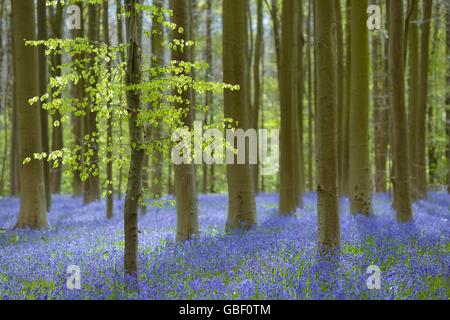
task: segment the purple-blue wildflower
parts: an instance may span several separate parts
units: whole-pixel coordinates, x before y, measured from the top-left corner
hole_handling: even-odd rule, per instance
[[[13,231],[19,204],[17,199],[7,198],[0,200],[0,227],[7,230],[0,233],[0,299],[412,299],[449,299],[450,229],[450,198],[447,194],[431,193],[428,201],[420,201],[414,204],[414,221],[407,224],[397,224],[388,195],[374,195],[374,217],[353,216],[348,213],[348,199],[341,200],[341,242],[340,253],[328,259],[321,258],[317,251],[316,240],[316,194],[305,194],[304,209],[299,209],[295,217],[284,218],[277,215],[278,196],[271,194],[257,196],[258,226],[249,232],[229,234],[224,232],[227,198],[221,195],[199,195],[199,218],[201,233],[200,239],[181,245],[174,242],[176,219],[175,207],[150,208],[148,215],[140,216],[139,251],[139,274],[136,286],[130,289],[123,271],[123,202],[115,201],[115,217],[111,221],[105,218],[104,201],[81,207],[82,199],[66,196],[55,198],[53,210],[49,213],[49,229],[42,231]],[[71,264],[81,268],[81,290],[69,290],[66,285],[67,278],[66,269]],[[381,268],[381,290],[368,290],[366,283],[368,276],[365,271],[372,264]]]

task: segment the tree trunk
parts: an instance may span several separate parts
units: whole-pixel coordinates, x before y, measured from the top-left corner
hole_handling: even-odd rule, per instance
[[[351,81],[352,59],[352,51],[351,49],[352,45],[351,22],[352,15],[351,14],[351,0],[347,0],[346,5],[346,23],[345,27],[346,41],[346,45],[344,90],[344,103],[342,113],[340,116],[340,120],[342,123],[342,147],[340,165],[339,190],[341,196],[349,196],[350,160],[350,115],[351,93]]]
[[[277,69],[279,73],[281,61],[281,49],[280,28],[279,14],[278,5],[278,0],[272,0],[271,2],[271,6],[270,11],[272,20],[273,28],[273,33],[275,49],[276,56],[277,68]]]
[[[419,17],[418,12],[418,1],[416,0],[411,2],[411,10],[408,31],[408,52],[410,76],[409,83],[409,98],[408,102],[409,116],[409,131],[410,155],[411,167],[410,165],[412,199],[417,199],[418,187],[418,176],[419,172],[418,163],[418,147],[419,103],[419,50],[419,26],[417,22]]]
[[[250,107],[247,103],[247,81],[245,73],[247,69],[246,64],[246,13],[245,2],[240,0],[223,0],[223,66],[224,82],[227,83],[240,86],[240,91],[234,91],[226,90],[224,93],[224,116],[238,122],[238,128],[245,129],[248,123],[247,117]],[[242,229],[248,229],[256,224],[256,212],[254,195],[252,181],[251,169],[250,165],[227,164],[227,169],[228,191],[228,207],[227,230]]]
[[[107,202],[106,215],[109,220],[113,217],[114,186],[113,183],[113,128],[114,110],[109,104],[108,108],[109,114],[107,121],[107,150],[106,155],[107,159],[106,172],[107,188],[106,186],[107,197],[106,204]],[[105,45],[110,46],[109,23],[108,1],[103,2],[103,3],[103,38]],[[111,68],[111,61],[108,61],[107,64],[108,72],[111,73]],[[111,74],[110,75],[111,80]]]
[[[15,75],[16,71],[15,64],[15,50],[14,45],[13,24],[12,11],[9,16],[9,32],[8,36],[10,45],[9,50],[7,56],[7,63],[11,66],[10,73],[13,88],[12,101],[11,126],[10,161],[10,196],[19,196],[19,189],[18,162],[18,149],[17,126],[17,119],[16,96],[14,93],[16,90],[16,86]]]
[[[375,192],[384,193],[387,191],[386,186],[386,182],[387,148],[387,144],[388,134],[386,126],[388,120],[385,116],[387,107],[384,103],[384,98],[385,92],[384,88],[385,77],[384,72],[382,40],[383,35],[380,31],[372,34],[372,57],[373,79],[373,101],[374,107],[373,120],[375,135],[375,143],[374,147],[375,151]],[[375,3],[379,5],[379,1]]]
[[[159,198],[162,196],[163,170],[162,152],[160,150],[156,150],[153,152],[152,163],[152,168],[151,191],[154,197]],[[153,67],[157,67],[163,64],[164,60],[164,48],[162,44],[164,40],[164,30],[162,25],[154,20],[152,36],[152,45]],[[160,122],[157,127],[153,131],[153,139],[156,141],[161,138],[161,134],[162,128]],[[160,0],[155,1],[155,5],[162,9],[164,3]]]
[[[317,202],[318,218],[318,235],[319,245],[328,250],[338,247],[340,243],[339,208],[339,198],[337,180],[338,169],[337,163],[337,53],[335,40],[336,32],[336,20],[334,0],[322,0],[316,2],[316,41],[317,85],[317,154],[318,198]]]
[[[411,205],[410,180],[409,169],[409,154],[407,120],[404,96],[404,78],[403,55],[404,36],[403,28],[404,24],[403,15],[403,3],[400,1],[390,1],[390,39],[389,44],[390,48],[389,53],[390,62],[389,67],[390,74],[391,110],[392,119],[395,126],[393,126],[393,141],[395,146],[393,159],[395,168],[395,173],[394,190],[395,208],[397,212],[397,221],[404,222],[411,220],[412,216]]]
[[[313,78],[314,76],[312,67],[313,63],[311,58],[314,52],[313,40],[314,34],[312,26],[311,26],[314,22],[314,15],[313,10],[312,0],[308,0],[308,12],[307,35],[308,39],[307,44],[308,78],[308,191],[314,191],[313,172],[313,159],[315,158],[314,149],[314,136],[313,132],[315,132],[314,125],[314,112],[313,114],[315,92],[313,84]]]
[[[131,150],[131,157],[124,211],[125,257],[124,256],[125,269],[128,274],[132,275],[138,273],[138,216],[139,202],[142,196],[142,172],[144,153],[142,146],[142,128],[138,126],[138,116],[141,109],[139,92],[136,90],[127,90],[127,101],[129,116],[130,146],[133,146]],[[125,0],[126,18],[127,42],[128,46],[127,61],[127,86],[136,85],[140,82],[140,50],[137,33],[138,31],[137,12],[135,8],[137,0]]]
[[[199,230],[198,225],[195,168],[193,164],[174,165],[175,177],[175,192],[177,208],[177,234],[176,238],[177,242],[189,241],[198,234]],[[170,0],[170,7],[173,11],[173,23],[184,29],[184,33],[175,36],[187,41],[190,39],[189,30],[189,9],[190,1],[186,0]],[[189,111],[183,120],[184,124],[191,129],[193,125],[193,117],[192,108],[184,104],[178,103],[176,107],[183,110],[189,107]],[[179,62],[186,61],[190,61],[189,50],[175,50],[172,55],[172,59]],[[181,95],[184,101],[191,101],[192,96],[189,89],[184,91]]]
[[[98,139],[97,116],[97,111],[94,111],[92,105],[91,108],[87,113],[84,120],[85,135],[90,137],[89,143],[87,143],[87,148],[91,150],[92,154],[87,164],[90,168],[94,167],[97,171],[99,167],[99,157],[98,153],[99,149]],[[100,186],[98,174],[91,173],[84,184],[84,203],[87,204],[96,201],[100,199]],[[88,31],[88,39],[92,42],[97,42],[99,37],[99,14],[100,8],[98,4],[89,4],[88,7],[89,24]],[[96,103],[96,98],[91,96],[90,101],[91,105]],[[94,75],[95,80],[92,86],[96,86],[97,79]],[[93,67],[93,61],[91,61]]]
[[[419,108],[418,125],[418,174],[417,176],[418,180],[418,199],[427,199],[426,147],[426,125],[427,111],[428,89],[429,50],[431,17],[432,9],[432,0],[423,0],[423,13],[422,34],[420,46],[420,54],[419,87],[419,103],[418,110]]]
[[[207,0],[206,5],[206,38],[205,59],[208,66],[205,75],[206,81],[213,81],[213,66],[212,29],[213,19],[212,0]],[[204,117],[204,121],[206,124],[210,118],[212,123],[213,114],[212,116],[213,95],[212,92],[205,92],[205,105],[208,106],[209,110],[205,112]],[[202,190],[205,195],[208,192],[208,165],[204,163],[202,166],[203,171],[203,175]],[[210,173],[210,180],[214,179],[213,178],[212,173],[214,172],[211,164]],[[210,185],[209,191],[212,192]]]
[[[123,15],[121,14],[123,5],[122,4],[122,0],[116,0],[116,6],[117,28],[117,37],[119,45],[124,43],[123,38]],[[118,192],[118,199],[122,201],[122,190],[123,170],[121,165],[119,168],[119,178],[117,190]],[[124,136],[123,131],[123,122],[121,118],[119,121],[119,128],[120,136],[122,137]],[[125,61],[125,55],[123,51],[124,50],[121,50],[119,56],[120,60],[119,63]],[[122,94],[120,97],[120,104],[122,104]]]
[[[371,199],[372,195],[371,188],[369,155],[369,65],[368,30],[366,26],[366,13],[368,5],[367,0],[351,0],[351,52],[352,56],[351,63],[351,90],[350,123],[350,209],[352,214],[358,214],[370,215],[372,210],[371,205]]]
[[[304,71],[304,46],[305,42],[303,32],[304,19],[303,16],[303,3],[298,3],[298,9],[297,13],[298,17],[298,41],[297,46],[298,50],[297,65],[297,108],[298,130],[298,147],[297,145],[298,153],[297,163],[298,171],[298,185],[297,204],[299,207],[303,207],[303,195],[305,187],[305,168],[304,145],[304,102],[304,77],[306,73]]]
[[[84,135],[83,116],[78,116],[74,114],[72,116],[73,133],[75,141],[75,145],[79,146],[81,148],[77,153],[78,161],[82,163],[83,155],[84,139]],[[85,97],[84,86],[85,88],[85,83],[83,77],[77,82],[79,83],[73,85],[71,94],[74,99],[81,102]],[[80,170],[75,170],[73,177],[73,196],[81,196],[83,193],[83,182],[80,176],[81,173]],[[73,29],[71,33],[73,39],[80,38],[84,37],[84,27],[83,6],[80,6],[80,17],[81,29]],[[86,56],[81,53],[73,56],[74,63],[76,63],[84,58]]]
[[[343,31],[343,25],[341,9],[341,0],[335,0],[335,8],[337,32],[336,36],[337,52],[337,77],[339,80],[337,83],[337,128],[338,132],[337,136],[338,146],[338,187],[341,180],[342,175],[341,168],[342,170],[341,160],[342,162],[343,139],[343,121],[341,121],[344,111],[344,68],[344,54]]]
[[[0,81],[0,95],[2,95],[2,98],[0,98],[0,110],[3,106],[2,114],[3,118],[4,136],[3,134],[4,142],[2,153],[2,166],[0,174],[0,196],[4,196],[5,184],[5,171],[8,144],[7,121],[7,112],[8,80],[8,72],[7,74],[5,85],[5,91],[3,91],[3,83],[4,82]],[[3,23],[0,23],[0,75],[3,75],[3,58],[4,54],[3,41]],[[0,17],[4,17],[5,5],[5,0],[0,0]]]
[[[257,0],[257,30],[255,42],[254,59],[253,71],[254,87],[254,95],[252,112],[252,128],[257,130],[259,126],[259,117],[261,105],[261,65],[264,40],[263,10],[263,0]],[[259,193],[259,164],[254,165],[253,172],[253,184],[255,193]]]
[[[446,92],[446,124],[447,140],[448,138],[447,145],[447,185],[447,191],[450,195],[450,63],[447,63]],[[450,4],[448,1],[446,4],[447,13],[446,14],[446,52],[447,62],[450,61]]]
[[[280,101],[281,115],[280,138],[280,188],[279,213],[282,215],[293,215],[296,211],[299,196],[298,187],[299,174],[297,160],[298,162],[298,142],[299,138],[298,127],[298,115],[297,74],[291,70],[297,70],[298,56],[298,2],[295,0],[284,0],[282,12],[282,33],[280,71],[279,76],[280,82]]]
[[[18,139],[18,157],[21,162],[19,167],[20,191],[20,210],[16,227],[37,229],[47,227],[47,217],[44,174],[42,161],[33,160],[33,153],[42,151],[42,144],[40,112],[37,106],[29,107],[28,99],[39,95],[38,53],[36,48],[25,45],[24,39],[32,40],[36,39],[35,26],[36,28],[34,0],[30,0],[12,1],[12,9],[14,48],[14,57],[16,69],[15,85]],[[32,158],[29,163],[21,164],[27,158]]]
[[[47,93],[47,86],[48,80],[47,75],[48,69],[47,58],[45,55],[45,49],[43,45],[38,48],[39,64],[39,96],[42,96]],[[37,0],[37,6],[38,12],[37,16],[38,20],[38,40],[47,40],[47,9],[45,0]],[[40,107],[41,121],[41,130],[43,151],[48,155],[49,153],[49,141],[48,118],[48,110],[42,109],[42,102]],[[48,211],[51,206],[50,170],[50,163],[44,159],[43,163],[46,200],[46,205]]]
[[[63,134],[62,113],[56,109],[52,115],[52,130],[53,128],[52,137],[52,151],[60,150],[64,147]],[[50,9],[51,14],[52,36],[53,38],[62,39],[63,29],[63,4],[59,4],[54,8]],[[61,194],[62,172],[62,159],[57,159],[58,166],[51,169],[51,192],[54,194]],[[54,78],[62,76],[62,54],[56,53],[52,57],[52,68],[51,73]],[[58,99],[62,97],[60,95],[56,96],[54,92],[52,92],[52,99]]]

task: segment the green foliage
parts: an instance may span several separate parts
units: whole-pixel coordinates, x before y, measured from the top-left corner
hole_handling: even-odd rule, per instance
[[[62,115],[61,122],[55,121],[52,125],[56,127],[73,120],[74,117],[82,118],[89,114],[96,114],[98,132],[86,133],[81,144],[75,141],[60,150],[53,150],[49,153],[34,153],[34,160],[49,161],[54,168],[62,164],[69,174],[79,174],[83,182],[90,176],[97,176],[101,174],[100,165],[112,162],[116,168],[125,167],[129,160],[130,147],[142,148],[151,157],[155,151],[160,152],[167,157],[172,143],[170,139],[172,133],[179,128],[186,128],[183,119],[187,113],[193,110],[207,110],[208,106],[194,105],[182,96],[189,90],[202,94],[209,92],[220,92],[225,89],[238,90],[238,86],[200,80],[191,77],[193,73],[208,68],[208,64],[201,62],[172,61],[159,65],[155,65],[154,58],[142,59],[140,84],[126,85],[127,67],[126,61],[120,61],[120,56],[126,56],[128,47],[126,43],[111,47],[103,43],[93,43],[84,37],[75,39],[53,39],[25,42],[31,46],[44,46],[46,56],[63,55],[70,57],[69,62],[54,67],[62,70],[61,76],[50,76],[46,95],[29,98],[30,105],[40,104],[51,116],[57,112]],[[135,9],[146,15],[153,21],[162,25],[163,29],[172,34],[172,39],[165,37],[162,46],[171,51],[184,50],[195,45],[195,41],[184,41],[175,37],[185,31],[165,18],[172,14],[171,10],[155,6],[137,4]],[[142,145],[131,146],[127,143],[128,139],[118,134],[121,122],[127,121],[130,113],[126,103],[127,91],[139,91],[142,108],[138,115],[138,125],[145,133],[146,138]],[[105,120],[113,116],[113,141],[106,141]],[[151,130],[159,126],[163,127],[164,135],[160,138],[151,140]],[[68,89],[77,86],[82,88],[80,95],[67,94]],[[147,37],[151,37],[154,31],[143,31]],[[112,158],[107,157],[107,150],[112,151]],[[149,203],[157,206],[159,201],[155,200]],[[91,1],[88,3],[101,3],[101,1]],[[55,5],[58,0],[47,4]],[[105,184],[116,183],[107,180]],[[33,159],[25,159],[26,164]],[[69,1],[74,4],[80,1]],[[97,153],[99,160],[95,161]],[[125,16],[130,13],[123,12]]]

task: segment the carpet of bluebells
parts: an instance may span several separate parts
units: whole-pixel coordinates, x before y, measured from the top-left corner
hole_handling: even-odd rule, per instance
[[[374,216],[369,218],[348,214],[348,199],[341,200],[341,253],[330,259],[319,258],[316,242],[316,194],[305,194],[304,206],[295,217],[285,218],[277,216],[277,195],[268,194],[257,196],[258,226],[249,232],[228,234],[224,231],[227,203],[227,196],[215,195],[199,196],[199,220],[201,227],[201,238],[178,246],[174,241],[176,218],[175,208],[168,205],[162,208],[151,208],[146,215],[140,217],[139,242],[139,273],[137,284],[130,286],[123,270],[123,202],[115,202],[115,218],[109,221],[105,219],[105,203],[101,202],[82,207],[81,199],[64,196],[55,198],[53,208],[49,215],[50,227],[45,231],[13,231],[19,204],[17,199],[0,199],[0,299],[414,299],[449,299],[450,229],[450,196],[443,193],[431,193],[428,200],[414,204],[414,222],[401,225],[397,223],[387,195],[374,195]],[[81,269],[81,290],[68,290],[66,283],[68,276],[67,267],[71,265],[78,265]],[[378,265],[381,271],[381,290],[367,289],[367,268],[371,265]]]

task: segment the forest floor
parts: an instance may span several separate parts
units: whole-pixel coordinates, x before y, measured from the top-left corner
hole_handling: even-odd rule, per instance
[[[220,195],[199,196],[199,220],[201,228],[201,238],[181,246],[174,243],[176,219],[175,208],[168,206],[158,209],[150,208],[146,216],[140,216],[139,276],[137,286],[129,290],[123,271],[123,202],[115,201],[115,217],[109,221],[105,219],[105,202],[82,206],[82,199],[65,196],[55,198],[53,208],[49,215],[49,229],[45,231],[11,231],[15,223],[19,204],[17,199],[8,198],[0,199],[0,239],[0,299],[431,299],[448,299],[450,294],[449,278],[450,252],[450,195],[433,192],[427,200],[414,204],[414,222],[401,225],[396,222],[395,215],[390,206],[390,199],[385,195],[374,195],[374,217],[351,216],[348,212],[348,200],[341,200],[341,251],[335,259],[325,261],[318,258],[316,242],[316,194],[305,194],[304,207],[294,218],[277,217],[278,196],[269,194],[257,196],[258,227],[246,233],[225,234],[224,229],[226,219],[227,197]],[[68,290],[66,283],[69,275],[66,268],[75,264],[81,268],[81,290]],[[369,290],[367,267],[377,265],[381,271],[381,290]]]

